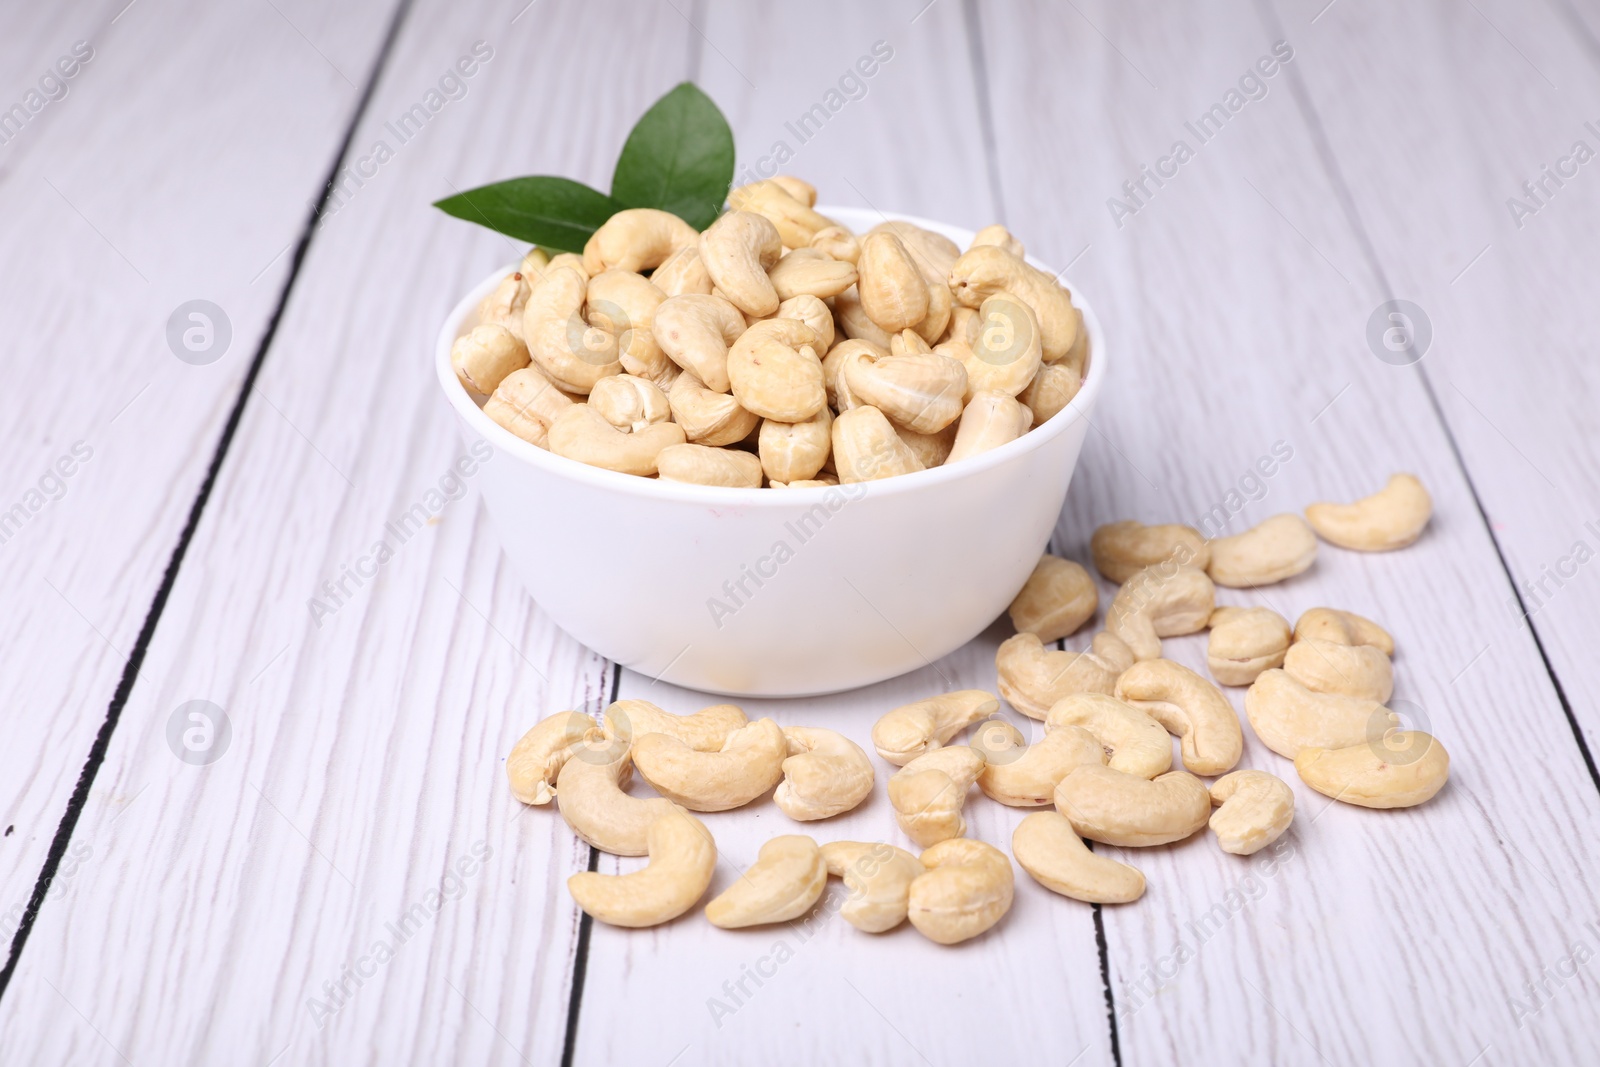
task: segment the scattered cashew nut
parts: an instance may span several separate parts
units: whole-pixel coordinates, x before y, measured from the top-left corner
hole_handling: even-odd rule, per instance
[[[1037,634],[1024,632],[1007,639],[997,648],[996,663],[1000,693],[1016,710],[1034,719],[1045,719],[1052,705],[1074,693],[1091,692],[1111,694],[1119,674],[1134,662],[1133,655],[1125,643],[1113,634],[1102,632],[1094,637],[1090,649],[1081,653],[1046,649]]]
[[[1098,588],[1086,569],[1078,563],[1047,554],[1042,557],[1008,609],[1011,621],[1016,631],[1036,634],[1042,642],[1053,642],[1076,632],[1095,615],[1098,605]]]
[[[999,701],[992,693],[972,689],[951,692],[897,707],[881,717],[872,728],[871,739],[879,756],[894,766],[904,766],[918,757],[941,747],[962,730],[998,711]]]
[[[522,803],[541,806],[549,803],[556,794],[555,780],[563,765],[577,747],[601,735],[592,718],[577,711],[562,711],[547,717],[526,732],[518,741],[506,760],[506,770],[512,794]]]
[[[1156,659],[1161,656],[1161,637],[1185,635],[1205,629],[1214,606],[1214,584],[1204,571],[1188,567],[1157,564],[1134,573],[1120,588],[1107,611],[1106,629],[1123,640],[1138,661]]]
[[[1285,513],[1270,518],[1243,533],[1213,540],[1211,544],[1211,558],[1207,571],[1215,584],[1235,588],[1251,588],[1285,580],[1306,571],[1315,560],[1317,541],[1311,527],[1297,514]]]
[[[1067,818],[1054,810],[1031,813],[1022,819],[1012,835],[1013,855],[1025,871],[1048,890],[1077,900],[1098,904],[1131,902],[1143,896],[1146,878],[1136,868],[1090,851]]]
[[[909,893],[912,882],[926,870],[917,856],[903,849],[888,844],[841,841],[821,845],[821,851],[829,874],[843,878],[848,897],[839,912],[852,926],[869,933],[884,932],[897,926],[906,919],[909,906]]]
[[[802,835],[782,835],[771,839],[761,846],[757,860],[728,888],[707,904],[704,914],[713,925],[726,930],[787,921],[806,913],[821,896],[826,886],[827,868],[820,849],[812,838]]]
[[[795,821],[811,821],[829,818],[856,808],[871,792],[874,781],[874,770],[864,750],[839,732],[820,728],[784,727],[788,755],[781,765],[783,779],[775,790],[774,801],[783,812]]]
[[[1202,780],[1184,771],[1172,771],[1149,780],[1106,767],[1089,765],[1078,768],[1062,780],[1055,793],[1056,806],[1080,835],[1107,844],[1132,847],[1155,846],[1187,838],[1205,826],[1212,809],[1209,794]]]
[[[1068,727],[1082,727],[1098,741],[1105,753],[1107,767],[1150,780],[1170,770],[1172,762],[1172,742],[1167,730],[1146,712],[1114,697],[1097,693],[1081,693],[1064,698],[1050,708],[1045,721],[1047,731]]]
[[[568,879],[569,892],[582,910],[601,922],[616,926],[636,928],[654,926],[674,919],[694,906],[710,885],[716,862],[716,846],[710,833],[700,821],[676,806],[655,818],[647,832],[648,863],[643,869],[622,875],[608,875],[590,871],[576,873]]]
[[[978,840],[953,838],[928,847],[919,858],[927,871],[912,881],[909,892],[908,918],[920,933],[939,944],[953,944],[973,938],[995,925],[1010,908],[1014,893],[1014,876],[1009,859],[994,847]]]
[[[1209,776],[1222,774],[1234,768],[1243,752],[1242,726],[1231,704],[1213,684],[1187,667],[1165,658],[1137,662],[1119,676],[1113,696],[1147,712],[1168,731],[1179,738],[1184,767],[1193,774]]]
[[[1125,583],[1139,571],[1159,563],[1205,570],[1209,563],[1211,552],[1209,543],[1197,529],[1181,524],[1144,525],[1132,519],[1099,526],[1091,536],[1090,549],[1095,567],[1107,580],[1120,584]]]
[[[1370,738],[1379,737],[1398,724],[1398,717],[1379,702],[1366,698],[1320,693],[1310,690],[1281,668],[1262,672],[1245,694],[1245,711],[1257,736],[1270,750],[1292,760],[1305,748],[1341,749],[1364,743]]]
[[[908,763],[890,778],[887,791],[898,825],[917,844],[925,847],[946,839],[963,836],[966,827],[962,812],[967,793],[985,766],[983,756],[965,745],[934,750]]]
[[[1252,684],[1264,670],[1282,666],[1291,638],[1288,624],[1278,613],[1267,608],[1223,606],[1216,608],[1210,617],[1207,651],[1207,664],[1218,683],[1231,686],[1246,686]]]
[[[647,855],[649,827],[660,814],[673,809],[672,802],[663,798],[641,798],[630,795],[623,789],[631,775],[631,757],[627,746],[613,741],[594,741],[576,749],[562,766],[556,782],[559,810],[570,828],[591,846],[608,853],[621,856]]]
[[[782,765],[789,751],[781,728],[771,719],[762,719],[735,730],[717,752],[698,752],[674,736],[656,733],[637,736],[633,742],[633,758],[640,775],[661,794],[690,810],[709,812],[728,810],[749,803],[773,788],[782,779]]]
[[[1415,542],[1430,519],[1432,511],[1432,498],[1418,478],[1408,473],[1398,473],[1391,476],[1384,489],[1350,504],[1317,503],[1306,508],[1306,517],[1319,537],[1341,547],[1362,551],[1386,551],[1407,546]]]
[[[998,719],[981,729],[972,743],[986,761],[977,781],[980,789],[993,800],[1010,807],[1041,807],[1052,803],[1055,789],[1059,782],[1079,766],[1104,764],[1105,750],[1091,733],[1078,727],[1063,727],[1049,731],[1037,742],[1028,746],[1015,729]]]
[[[1303,781],[1319,792],[1341,802],[1364,807],[1382,809],[1416,806],[1429,800],[1443,787],[1449,776],[1449,756],[1441,742],[1422,731],[1390,731],[1379,740],[1340,748],[1304,747],[1295,758],[1296,769]]]
[[[1288,829],[1294,814],[1294,795],[1292,789],[1278,777],[1262,771],[1245,769],[1232,772],[1218,779],[1210,788],[1210,800],[1218,808],[1210,817],[1209,824],[1224,852],[1237,855],[1251,855],[1274,842]]]

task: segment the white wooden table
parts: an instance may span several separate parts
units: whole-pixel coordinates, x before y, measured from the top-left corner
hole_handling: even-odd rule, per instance
[[[1600,373],[1594,359],[1600,164],[1572,154],[1600,148],[1600,10],[1584,0],[1347,0],[812,3],[308,0],[11,5],[0,19],[0,107],[23,104],[0,146],[2,364],[0,510],[0,909],[0,1063],[677,1063],[1430,1064],[1593,1063],[1600,1036],[1599,738]],[[436,324],[466,286],[515,254],[511,243],[427,206],[453,190],[520,173],[564,173],[603,186],[624,132],[645,105],[687,76],[726,110],[748,167],[782,140],[827,199],[979,225],[1002,219],[1095,301],[1118,355],[1054,547],[1083,561],[1091,529],[1110,520],[1189,521],[1223,503],[1236,529],[1315,500],[1356,498],[1404,468],[1431,486],[1437,515],[1413,550],[1369,557],[1327,548],[1307,575],[1230,601],[1297,612],[1324,603],[1381,619],[1399,639],[1397,707],[1449,745],[1453,781],[1426,807],[1385,813],[1329,804],[1249,736],[1245,760],[1295,784],[1301,813],[1273,863],[1226,856],[1206,837],[1134,855],[1151,888],[1137,904],[1103,909],[1052,896],[1020,874],[1014,911],[987,937],[945,950],[907,929],[871,938],[834,919],[752,932],[721,932],[694,917],[647,932],[623,932],[581,920],[563,881],[596,860],[549,810],[525,810],[507,794],[500,763],[519,733],[545,712],[640,695],[685,712],[701,698],[617,669],[555,629],[507,571],[471,486],[374,575],[346,576],[391,520],[436,487],[461,447],[429,367]],[[1004,623],[933,667],[858,693],[746,709],[865,736],[881,710],[950,685],[991,687]],[[1380,361],[1367,339],[1369,316],[1392,297],[1421,307],[1432,337],[1420,363]],[[786,822],[770,803],[708,819],[721,848],[720,890]],[[174,358],[167,321],[192,299],[222,308],[232,339],[203,365]],[[804,144],[787,127],[880,40],[893,57]],[[494,56],[404,145],[387,128],[481,40]],[[223,709],[229,735],[205,766],[176,758],[168,726],[195,699]],[[881,774],[874,798],[820,835],[895,840]],[[1021,812],[971,802],[973,834],[1003,844]],[[343,176],[382,140],[395,155],[358,183]],[[343,580],[339,610],[315,622],[307,601]],[[1188,126],[1221,102],[1228,120],[1202,141]],[[1265,480],[1251,472],[1279,442],[1293,457]],[[1280,40],[1293,59],[1240,84]],[[1197,636],[1169,643],[1180,661],[1203,662]]]

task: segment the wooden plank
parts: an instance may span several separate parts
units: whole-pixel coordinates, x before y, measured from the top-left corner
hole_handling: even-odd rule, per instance
[[[593,925],[573,1063],[611,1063],[674,1059],[683,1063],[866,1063],[1020,1061],[1047,1047],[1060,1062],[1110,1063],[1110,1038],[1091,907],[1053,896],[1018,870],[1016,905],[996,932],[954,949],[940,948],[907,926],[880,937],[861,934],[824,905],[786,927],[719,931],[697,913],[647,934]],[[814,182],[828,201],[948,219],[975,228],[995,220],[963,11],[952,3],[929,8],[873,9],[844,4],[798,9],[720,4],[707,15],[701,80],[716,98],[738,100],[729,113],[741,151],[787,138],[795,154],[785,169]],[[837,729],[871,751],[868,734],[875,718],[896,705],[953,688],[995,688],[994,650],[1009,631],[996,627],[966,647],[919,671],[856,692],[808,700],[746,702],[749,716]],[[718,893],[752,862],[761,843],[780,833],[807,833],[819,840],[908,841],[895,827],[885,792],[889,766],[873,757],[879,774],[872,797],[854,812],[820,824],[793,824],[771,802],[704,817],[718,843],[721,862],[710,892]],[[879,40],[894,52],[866,84],[865,96],[847,103],[803,145],[791,127]],[[625,670],[620,695],[650,699],[676,711],[694,710],[712,699]],[[1008,849],[1011,830],[1025,813],[973,798],[970,834]],[[632,869],[641,861],[601,857],[601,871]],[[999,1006],[1026,1026],[996,1025]],[[930,144],[939,144],[938,166],[928,166]],[[741,154],[741,167],[752,171],[761,161]]]
[[[1090,246],[1075,271],[1096,303],[1121,358],[1078,472],[1059,540],[1080,553],[1094,525],[1115,519],[1194,520],[1221,504],[1230,531],[1317,499],[1354,497],[1397,469],[1415,470],[1435,492],[1436,520],[1416,549],[1372,558],[1325,548],[1314,570],[1286,584],[1223,599],[1272,606],[1289,615],[1324,602],[1380,618],[1399,641],[1397,699],[1416,704],[1454,756],[1454,781],[1433,803],[1409,813],[1335,807],[1298,784],[1289,765],[1249,738],[1245,764],[1269,768],[1296,784],[1301,807],[1290,854],[1269,875],[1203,841],[1129,856],[1151,879],[1146,899],[1104,915],[1124,1062],[1469,1062],[1491,1048],[1507,1059],[1580,1061],[1594,1024],[1580,989],[1559,991],[1521,1033],[1513,1004],[1572,952],[1597,874],[1595,861],[1572,847],[1592,830],[1599,803],[1536,649],[1524,632],[1484,646],[1484,620],[1499,619],[1511,589],[1418,376],[1375,360],[1363,333],[1382,288],[1343,216],[1292,81],[1311,76],[1307,49],[1203,144],[1188,129],[1283,35],[1300,48],[1310,15],[1300,10],[1279,35],[1245,4],[1153,16],[1112,5],[1084,3],[1071,13],[1035,5],[1012,19],[983,19],[1009,220],[1037,254],[1063,262]],[[1182,137],[1195,152],[1162,186],[1149,185],[1118,228],[1106,203]],[[1364,53],[1379,13],[1356,8],[1344,50],[1319,49],[1318,70],[1342,67],[1363,78],[1379,60]],[[1266,478],[1252,469],[1281,440],[1294,452]],[[1179,660],[1198,664],[1204,646],[1195,638],[1171,642]],[[1429,52],[1406,54],[1407,77],[1430,78]],[[1395,104],[1375,88],[1361,116]],[[1518,741],[1508,744],[1504,722],[1514,707]]]
[[[224,1060],[552,1062],[561,1052],[576,916],[560,882],[588,859],[559,820],[526,816],[504,787],[501,763],[517,737],[536,717],[561,706],[599,706],[610,692],[610,668],[555,630],[522,595],[455,464],[463,449],[431,371],[433,337],[446,311],[473,282],[522,251],[427,206],[453,189],[524,172],[558,172],[603,185],[629,124],[685,73],[688,29],[669,6],[541,4],[522,13],[501,3],[418,3],[410,13],[352,150],[361,157],[479,41],[493,49],[465,89],[321,224],[270,355],[102,769],[99,790],[133,804],[90,804],[73,841],[93,847],[62,898],[46,904],[0,1013],[0,1058],[7,1062]],[[182,764],[167,744],[168,717],[191,698],[220,704],[231,721],[230,746],[206,768]],[[370,556],[388,521],[421,502],[434,519],[373,573]],[[314,619],[310,598],[334,602],[323,582],[345,583],[332,615]]]
[[[168,562],[288,268],[287,246],[299,238],[358,96],[317,49],[358,74],[371,64],[389,4],[346,5],[326,12],[307,4],[189,9],[108,1],[67,11],[29,6],[7,11],[0,46],[8,79],[3,107],[24,107],[0,125],[0,205],[13,251],[0,265],[0,283],[7,295],[7,359],[0,374],[0,450],[7,470],[0,505],[0,598],[11,608],[0,622],[0,704],[10,709],[8,742],[1,753],[0,942],[7,952],[26,912],[46,856]],[[178,359],[168,341],[167,321],[179,306],[197,298],[217,304],[229,323],[232,341],[201,366]],[[134,803],[134,795],[101,786],[86,801],[109,818]],[[80,866],[68,855],[63,877]]]

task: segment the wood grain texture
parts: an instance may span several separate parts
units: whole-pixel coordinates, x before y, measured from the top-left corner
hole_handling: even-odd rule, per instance
[[[11,253],[0,264],[7,356],[0,368],[0,465],[0,599],[13,608],[0,621],[0,705],[7,709],[8,742],[0,752],[0,942],[9,950],[51,843],[113,695],[288,269],[287,249],[302,232],[358,94],[272,7],[145,4],[122,13],[119,1],[71,7],[17,7],[3,15],[4,108],[44,89],[57,96],[21,125],[12,117],[0,148],[0,199]],[[385,4],[346,5],[334,11],[298,3],[283,8],[321,48],[358,76],[369,65],[384,29]],[[167,318],[180,304],[199,297],[217,303],[231,322],[232,344],[209,366],[180,363],[167,344]],[[133,794],[100,786],[87,801],[110,817],[133,802]],[[144,670],[158,678],[171,662],[151,661]]]
[[[519,734],[550,708],[600,704],[612,682],[607,665],[551,628],[518,589],[453,464],[463,449],[430,370],[436,327],[462,290],[522,250],[428,207],[440,195],[510,173],[558,172],[603,185],[629,123],[685,73],[687,27],[668,7],[540,5],[514,24],[505,4],[415,6],[353,145],[359,156],[387,137],[394,156],[322,221],[275,344],[99,777],[105,796],[139,798],[129,806],[91,803],[74,840],[94,849],[61,899],[46,904],[0,1014],[0,1060],[7,1062],[234,1061],[329,1062],[461,1059],[550,1062],[561,1053],[576,917],[561,880],[588,860],[562,824],[525,816],[503,786],[502,761]],[[232,722],[231,747],[205,769],[181,764],[167,747],[166,724],[176,704],[199,697],[222,705]],[[495,55],[417,135],[398,145],[384,125],[416,103],[481,39]],[[384,526],[421,501],[433,519],[402,543]],[[365,558],[388,535],[394,555],[374,573]],[[550,105],[553,85],[585,102],[581,110]],[[311,597],[337,604],[333,614],[313,619]],[[323,582],[346,583],[336,602]]]

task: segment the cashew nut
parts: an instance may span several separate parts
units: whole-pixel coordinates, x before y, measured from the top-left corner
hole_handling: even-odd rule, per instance
[[[615,213],[593,233],[585,245],[582,258],[584,270],[593,277],[607,270],[643,271],[657,268],[674,253],[699,241],[701,235],[689,224],[670,212],[648,208],[632,208]]]
[[[769,179],[779,186],[793,198],[808,207],[815,207],[817,200],[817,189],[810,183],[793,175],[779,174]]]
[[[946,342],[956,342],[970,348],[977,343],[982,320],[979,309],[958,304],[953,306],[946,332],[942,340]]]
[[[858,290],[863,310],[872,322],[890,334],[916,326],[926,318],[929,310],[929,284],[898,235],[887,232],[872,232],[862,241],[857,266],[859,273]]]
[[[769,278],[780,300],[787,300],[804,294],[825,299],[836,296],[857,283],[857,272],[855,266],[848,262],[834,259],[821,251],[809,248],[798,248],[782,257],[769,273]]]
[[[821,363],[814,350],[819,338],[809,326],[796,320],[777,318],[752,323],[730,348],[727,357],[727,368],[733,394],[745,409],[759,416],[785,422],[800,422],[815,416],[827,403]]]
[[[953,296],[944,281],[941,279],[928,283],[929,303],[927,315],[912,328],[925,344],[931,345],[943,335],[947,327],[954,308]]]
[[[979,309],[979,324],[976,338],[960,358],[966,368],[968,381],[967,400],[980,391],[997,391],[1016,397],[1033,382],[1042,364],[1041,336],[1036,316],[1028,305],[1005,292],[985,299]],[[962,346],[959,341],[952,345],[959,350]]]
[[[586,323],[582,316],[588,282],[581,271],[565,266],[551,268],[542,283],[530,294],[523,311],[523,334],[533,362],[556,384],[569,392],[587,394],[599,379],[623,371],[618,356],[618,338],[608,330]]]
[[[843,412],[834,419],[831,430],[832,457],[841,483],[848,484],[890,477],[926,469],[913,451],[900,438],[883,412],[873,406],[857,406]]]
[[[548,430],[558,416],[575,403],[536,367],[529,365],[504,377],[482,410],[499,425],[521,438],[540,447],[548,447]]]
[[[547,267],[550,261],[550,255],[535,245],[524,256],[520,263],[518,271],[526,277],[542,277],[543,270]]]
[[[713,446],[725,446],[744,440],[759,424],[760,418],[743,407],[733,395],[708,389],[692,371],[685,370],[673,383],[668,395],[669,404],[675,421],[682,429],[689,442]]]
[[[690,715],[675,715],[645,700],[620,700],[607,707],[603,715],[603,729],[605,738],[631,744],[648,734],[664,734],[674,738],[694,750],[704,752],[719,752],[732,736],[749,722],[741,707],[729,704],[712,705]]]
[[[816,352],[825,352],[833,346],[836,329],[832,311],[824,301],[814,296],[801,294],[782,301],[772,317],[789,319],[801,322],[810,327],[818,336],[813,347]]]
[[[832,414],[826,406],[814,416],[797,423],[762,420],[758,438],[759,465],[771,481],[789,482],[811,479],[821,470],[828,457],[831,447]]]
[[[684,443],[684,428],[674,423],[654,423],[637,432],[623,433],[587,404],[573,404],[555,419],[549,430],[549,449],[556,454],[590,465],[635,475],[651,475],[657,472],[657,456],[667,446]]]
[[[1001,292],[1009,293],[1031,307],[1038,321],[1041,337],[1043,361],[1049,363],[1059,360],[1071,350],[1078,335],[1078,314],[1072,305],[1070,293],[1050,275],[1036,269],[1017,256],[997,246],[979,245],[962,254],[948,272],[949,286],[957,303],[976,308],[989,298]]]
[[[1408,473],[1398,473],[1391,476],[1384,489],[1350,504],[1316,503],[1306,508],[1306,516],[1315,531],[1322,539],[1344,548],[1362,551],[1386,551],[1407,546],[1415,542],[1430,519],[1432,511],[1432,498],[1418,478]]]
[[[1367,742],[1340,748],[1304,747],[1295,758],[1296,769],[1303,781],[1319,792],[1338,801],[1364,807],[1383,809],[1414,806],[1430,800],[1443,786],[1449,777],[1449,756],[1442,743],[1424,732],[1395,730],[1384,735],[1380,742]]]
[[[768,219],[752,212],[735,210],[722,214],[699,238],[700,255],[715,287],[745,315],[760,318],[773,313],[780,301],[767,273],[779,260],[782,244],[778,231]]]
[[[617,336],[619,346],[618,359],[626,372],[656,383],[669,383],[677,368],[658,343],[652,329],[654,315],[667,295],[640,274],[621,270],[609,270],[590,278],[586,297],[589,323]]]
[[[1047,554],[1042,557],[1008,609],[1011,621],[1016,631],[1036,634],[1042,642],[1053,642],[1074,633],[1095,616],[1098,605],[1098,590],[1094,581],[1080,564]]]
[[[710,295],[712,291],[712,282],[699,253],[698,241],[675,251],[650,274],[650,281],[669,298],[687,294]]]
[[[890,344],[890,332],[880,327],[868,317],[861,302],[858,277],[858,285],[835,297],[833,303],[835,315],[839,328],[847,338],[864,340],[886,350]]]
[[[1245,712],[1258,738],[1271,750],[1293,760],[1303,748],[1341,749],[1364,743],[1371,737],[1378,737],[1399,722],[1398,717],[1382,704],[1366,698],[1314,692],[1307,688],[1282,669],[1272,669],[1262,673],[1245,694]]]
[[[712,447],[700,444],[685,443],[667,446],[658,454],[657,463],[660,479],[695,484],[736,488],[761,488],[763,474],[760,460],[754,455],[737,449]]]
[[[1179,524],[1145,525],[1132,519],[1099,526],[1091,537],[1090,548],[1095,568],[1109,581],[1122,584],[1147,567],[1162,564],[1205,570],[1210,561],[1211,551],[1208,541],[1194,528]]]
[[[901,241],[912,260],[929,283],[948,287],[948,275],[962,251],[957,244],[943,235],[903,220],[889,220],[874,226],[869,234],[893,234]]]
[[[860,403],[876,407],[893,422],[917,433],[932,434],[944,429],[962,415],[962,398],[966,389],[966,372],[960,362],[950,357],[930,352],[915,352],[885,357],[864,350],[859,357],[844,362],[842,371],[851,395]]]
[[[986,760],[978,779],[979,788],[992,799],[1011,807],[1039,807],[1052,803],[1055,788],[1064,777],[1080,766],[1104,764],[1105,751],[1092,734],[1078,727],[1062,727],[1048,732],[1033,745],[1025,744],[1019,732],[1000,720],[994,720],[979,731],[972,744]]]
[[[946,463],[951,464],[992,449],[1016,439],[1026,432],[1031,425],[1032,413],[1030,409],[1008,394],[992,391],[982,391],[975,394],[962,411],[955,441]]]
[[[718,752],[697,751],[677,738],[666,734],[646,734],[635,738],[632,749],[634,762],[641,776],[661,794],[690,810],[708,812],[721,811],[743,806],[767,792],[782,779],[782,764],[787,755],[787,743],[780,727],[768,717],[735,730]]]
[[[652,322],[653,333],[665,354],[682,368],[694,374],[707,388],[719,393],[727,393],[730,387],[727,372],[728,349],[744,332],[747,324],[738,309],[722,297],[689,293],[668,298],[656,308]]]
[[[860,253],[860,242],[847,228],[839,226],[830,226],[816,232],[813,236],[810,247],[823,252],[834,259],[854,264],[858,262]]]
[[[1032,412],[1034,426],[1041,425],[1070,405],[1082,386],[1082,375],[1077,369],[1064,366],[1064,362],[1042,365],[1031,383],[1018,395],[1018,399],[1028,406]]]
[[[1090,733],[1102,747],[1108,767],[1143,778],[1150,779],[1167,772],[1172,764],[1172,743],[1167,730],[1147,713],[1111,696],[1098,693],[1080,693],[1064,698],[1051,706],[1045,720],[1047,731],[1077,726]]]
[[[1158,564],[1136,572],[1120,587],[1107,612],[1106,629],[1123,639],[1137,660],[1158,659],[1161,655],[1161,637],[1186,635],[1205,629],[1214,606],[1214,585],[1205,572],[1194,568]]]
[[[801,196],[795,196],[783,181],[767,179],[731,189],[728,194],[728,204],[733,210],[757,213],[773,224],[785,247],[803,249],[810,245],[816,234],[837,224],[813,210],[814,189],[809,203]]]
[[[1393,666],[1388,656],[1379,648],[1369,645],[1352,645],[1322,640],[1297,640],[1288,648],[1282,668],[1300,683],[1313,691],[1364,698],[1386,704],[1393,692]]]
[[[839,912],[852,926],[869,933],[884,932],[899,925],[908,916],[910,883],[927,870],[918,858],[906,850],[883,843],[839,841],[822,845],[821,850],[829,874],[843,878],[848,897]]]
[[[920,933],[939,944],[953,944],[973,938],[995,925],[1008,912],[1014,897],[1014,876],[1009,859],[994,847],[978,840],[958,838],[942,841],[926,849],[919,858],[927,871],[912,881],[909,892],[908,918]]]
[[[1179,738],[1184,767],[1194,774],[1211,776],[1225,773],[1236,765],[1243,751],[1242,726],[1230,703],[1212,683],[1188,668],[1170,660],[1158,659],[1137,662],[1118,677],[1113,696],[1145,711],[1171,733]]]
[[[1080,835],[1107,844],[1131,847],[1154,846],[1185,839],[1205,826],[1211,811],[1210,796],[1202,780],[1184,771],[1170,771],[1150,780],[1102,766],[1086,765],[1074,770],[1063,779],[1055,793],[1056,806]]]
[[[911,840],[924,847],[949,838],[962,836],[967,828],[962,812],[967,793],[986,765],[983,757],[971,747],[957,746],[936,749],[914,759],[890,777],[888,795],[898,824]]]
[[[1247,686],[1254,682],[1264,670],[1282,666],[1290,641],[1289,626],[1282,616],[1268,608],[1223,606],[1215,609],[1210,616],[1207,652],[1207,664],[1218,683],[1231,686]]]
[[[1002,224],[992,224],[981,229],[975,234],[968,247],[992,246],[999,247],[1020,259],[1024,257],[1024,245]]]
[[[802,835],[782,835],[771,839],[760,848],[757,861],[746,869],[738,880],[707,904],[704,914],[713,925],[728,929],[788,921],[809,911],[825,890],[828,871],[819,847],[812,838]]]
[[[917,433],[900,426],[893,426],[896,434],[924,467],[929,469],[942,465],[953,448],[957,427],[952,425],[936,433],[930,434]]]
[[[1392,636],[1375,622],[1352,612],[1323,607],[1308,609],[1301,615],[1294,626],[1293,640],[1320,640],[1349,645],[1368,645],[1379,649],[1389,656],[1394,655],[1395,645]]]
[[[992,694],[983,690],[969,689],[944,694],[897,707],[884,715],[873,726],[871,737],[877,753],[890,764],[903,766],[920,756],[939,748],[964,729],[998,711],[1000,701]]]
[[[874,770],[864,751],[852,741],[835,731],[817,728],[791,727],[783,729],[788,755],[781,767],[783,779],[775,791],[774,800],[783,812],[795,821],[811,821],[829,818],[855,808],[870,794],[874,781]]]
[[[451,348],[450,359],[458,379],[465,388],[483,395],[491,395],[507,375],[529,364],[529,355],[525,344],[506,327],[493,324],[475,326],[470,332],[456,339]]]
[[[862,339],[846,339],[835,344],[828,352],[823,361],[825,387],[829,404],[838,412],[842,413],[862,404],[851,392],[846,379],[846,369],[850,363],[859,360],[876,360],[888,358],[891,354],[888,350],[870,341]]]
[[[817,478],[791,481],[768,481],[768,488],[828,488],[839,484],[835,477],[824,474]]]
[[[1136,868],[1090,851],[1066,817],[1054,811],[1032,813],[1022,819],[1012,836],[1013,855],[1025,871],[1047,889],[1070,898],[1091,903],[1124,903],[1136,900],[1144,894],[1145,878]]]
[[[611,854],[622,856],[647,855],[649,827],[660,814],[673,810],[672,802],[660,797],[646,799],[630,795],[623,789],[632,773],[631,758],[627,746],[611,741],[597,741],[578,747],[564,763],[556,780],[559,810],[570,828],[591,846]]]
[[[653,424],[669,421],[671,411],[666,394],[650,380],[630,374],[618,374],[601,379],[590,393],[588,404],[617,429],[627,432],[637,432]]]
[[[997,648],[996,663],[1000,693],[1016,710],[1034,719],[1045,719],[1052,705],[1073,694],[1087,692],[1111,694],[1120,673],[1135,661],[1125,642],[1107,631],[1094,636],[1090,649],[1081,653],[1046,649],[1037,633],[1024,632],[1007,639]]]
[[[1211,785],[1210,793],[1211,802],[1218,806],[1208,822],[1224,852],[1237,855],[1251,855],[1277,840],[1288,828],[1294,816],[1294,795],[1292,789],[1278,777],[1262,771],[1246,769],[1226,774]]]
[[[1211,544],[1211,559],[1206,571],[1217,585],[1237,588],[1252,587],[1274,583],[1302,573],[1312,565],[1316,554],[1317,542],[1310,526],[1297,514],[1285,513],[1270,518],[1243,533],[1213,540]]]
[[[526,272],[518,271],[504,277],[494,290],[480,302],[476,310],[477,320],[480,325],[500,325],[519,339],[523,339],[522,327],[523,311],[531,289],[530,277]],[[541,273],[534,276],[537,280],[542,281],[542,267]]]
[[[688,812],[676,807],[657,816],[647,830],[648,863],[643,869],[621,875],[607,875],[586,870],[568,878],[568,890],[581,909],[601,922],[620,927],[649,927],[672,920],[692,908],[709,887],[716,863],[716,846],[708,829]]]
[[[524,804],[545,806],[556,794],[555,780],[563,765],[577,747],[601,735],[592,718],[577,711],[563,711],[547,717],[528,730],[518,741],[506,760],[506,770],[512,794]]]

